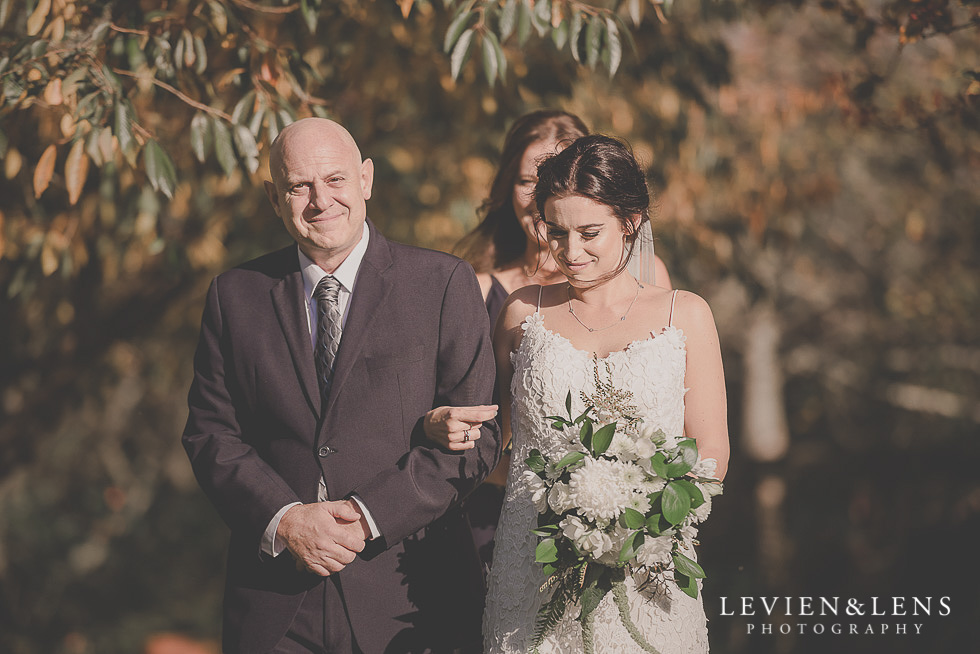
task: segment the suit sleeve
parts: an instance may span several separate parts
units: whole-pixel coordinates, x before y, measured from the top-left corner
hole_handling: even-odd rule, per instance
[[[285,505],[300,501],[299,497],[244,438],[243,425],[249,412],[234,378],[229,335],[224,330],[218,277],[212,283],[208,292],[199,341],[194,360],[194,377],[188,398],[189,416],[181,439],[199,484],[232,530],[243,533],[254,539],[257,550],[263,532],[273,517]]]
[[[388,548],[436,520],[483,481],[499,460],[501,452],[500,433],[495,421],[490,421],[481,426],[481,437],[472,449],[456,453],[446,451],[434,445],[416,445],[397,464],[354,490],[370,510]],[[495,379],[495,366],[489,336],[489,321],[477,280],[469,264],[459,261],[448,280],[440,312],[436,394],[432,406],[470,406],[490,403]],[[425,438],[413,438],[414,442],[427,443]]]

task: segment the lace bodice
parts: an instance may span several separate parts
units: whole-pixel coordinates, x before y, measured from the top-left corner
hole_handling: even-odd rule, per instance
[[[547,596],[538,591],[545,580],[540,564],[534,562],[536,514],[529,485],[524,476],[528,452],[535,448],[551,456],[569,451],[560,431],[552,429],[543,416],[565,414],[565,397],[571,389],[573,416],[586,409],[579,390],[589,394],[595,390],[593,354],[576,349],[567,339],[545,327],[541,311],[536,311],[525,319],[520,347],[510,356],[513,364],[511,419],[514,450],[496,542],[484,623],[485,650],[488,654],[527,653],[538,609]],[[601,380],[610,377],[615,387],[633,392],[633,401],[645,423],[661,428],[667,434],[679,435],[683,432],[686,355],[683,331],[669,324],[661,333],[631,343],[628,347],[598,360]],[[633,620],[650,643],[663,654],[707,652],[706,620],[700,599],[694,600],[676,589],[647,601],[635,593],[631,579],[626,580]],[[622,625],[610,595],[597,608],[595,638],[596,654],[619,654],[642,651]],[[567,654],[584,651],[578,623],[567,619],[542,645],[539,651]]]

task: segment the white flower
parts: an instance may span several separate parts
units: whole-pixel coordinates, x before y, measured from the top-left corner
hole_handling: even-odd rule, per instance
[[[580,550],[591,554],[594,560],[612,549],[612,539],[606,534],[599,530],[591,530],[575,542]]]
[[[555,513],[562,514],[574,506],[572,501],[569,484],[561,482],[557,482],[548,493],[548,504]]]
[[[532,493],[532,501],[538,513],[543,513],[547,507],[547,496],[546,498],[547,489],[543,480],[538,477],[533,471],[525,470],[522,476],[524,481],[528,488]]]
[[[647,495],[641,492],[634,493],[634,494],[629,507],[645,515],[650,510],[651,504]]]
[[[658,444],[663,443],[666,437],[662,429],[654,427],[653,425],[644,425],[640,431],[640,436],[645,440]]]
[[[698,532],[697,528],[689,524],[680,528],[679,535],[682,545],[686,546],[694,540],[696,539]]]
[[[695,483],[701,491],[704,497],[713,497],[722,494],[723,490],[723,484],[719,482],[713,482],[709,483]]]
[[[681,439],[682,438],[674,435],[665,435],[665,440],[661,447],[663,449],[669,451],[675,449],[678,445]]]
[[[665,480],[659,477],[654,476],[650,476],[643,484],[642,492],[646,494],[651,494],[663,490],[666,484]]]
[[[611,533],[607,533],[610,540],[610,546],[606,552],[601,556],[597,558],[598,562],[608,566],[614,566],[621,565],[619,562],[619,555],[625,541],[631,532],[631,530],[616,525]]]
[[[637,552],[636,559],[639,564],[646,566],[651,567],[658,563],[664,563],[670,560],[672,545],[672,539],[668,536],[660,536],[655,538],[647,537]]]
[[[623,461],[631,461],[635,459],[636,455],[633,442],[627,435],[618,432],[615,433],[609,446],[605,454]]]
[[[698,477],[714,478],[717,466],[717,460],[713,458],[701,459],[699,458],[698,462],[692,467],[691,474]]]
[[[704,522],[710,514],[712,502],[710,496],[706,496],[704,503],[693,510],[692,522],[696,523]]]
[[[622,478],[623,482],[634,488],[640,487],[646,477],[642,468],[632,463],[624,464],[624,467]]]
[[[576,542],[581,538],[589,531],[589,527],[581,519],[574,515],[567,515],[559,524],[564,536],[571,541]]]
[[[574,504],[583,516],[594,521],[599,520],[614,520],[632,501],[633,487],[623,479],[627,464],[616,461],[586,458],[583,466],[571,473],[569,483]]]
[[[657,453],[657,446],[655,442],[641,433],[635,440],[633,448],[636,454],[637,459],[648,459]]]

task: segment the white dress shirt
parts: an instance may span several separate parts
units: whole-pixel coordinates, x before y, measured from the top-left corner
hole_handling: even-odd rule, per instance
[[[338,303],[342,318],[342,327],[346,325],[349,309],[351,296],[355,287],[358,272],[369,242],[369,230],[365,222],[361,239],[348,256],[332,274],[340,284]],[[306,256],[297,245],[299,261],[303,279],[307,320],[312,345],[315,351],[318,318],[317,303],[314,292],[320,280],[328,273]],[[302,503],[296,502],[285,506],[273,517],[263,535],[261,543],[261,551],[274,557],[281,553],[285,545],[277,535],[277,529],[283,515],[291,508]],[[380,537],[380,531],[367,508],[356,494],[350,497],[358,504],[366,519],[371,533],[371,538]],[[318,489],[318,501],[328,500],[324,478],[320,478]]]

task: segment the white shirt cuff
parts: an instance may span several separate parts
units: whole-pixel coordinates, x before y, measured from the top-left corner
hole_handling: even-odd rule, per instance
[[[353,494],[349,497],[358,504],[368,524],[371,535],[371,539],[375,539],[380,537],[381,533],[374,520],[370,512],[360,498],[355,494]]]
[[[260,545],[260,558],[263,553],[271,557],[276,557],[285,549],[285,545],[278,536],[277,532],[278,526],[284,514],[291,508],[302,504],[299,502],[295,502],[285,506],[277,512],[270,522],[263,534]]]

